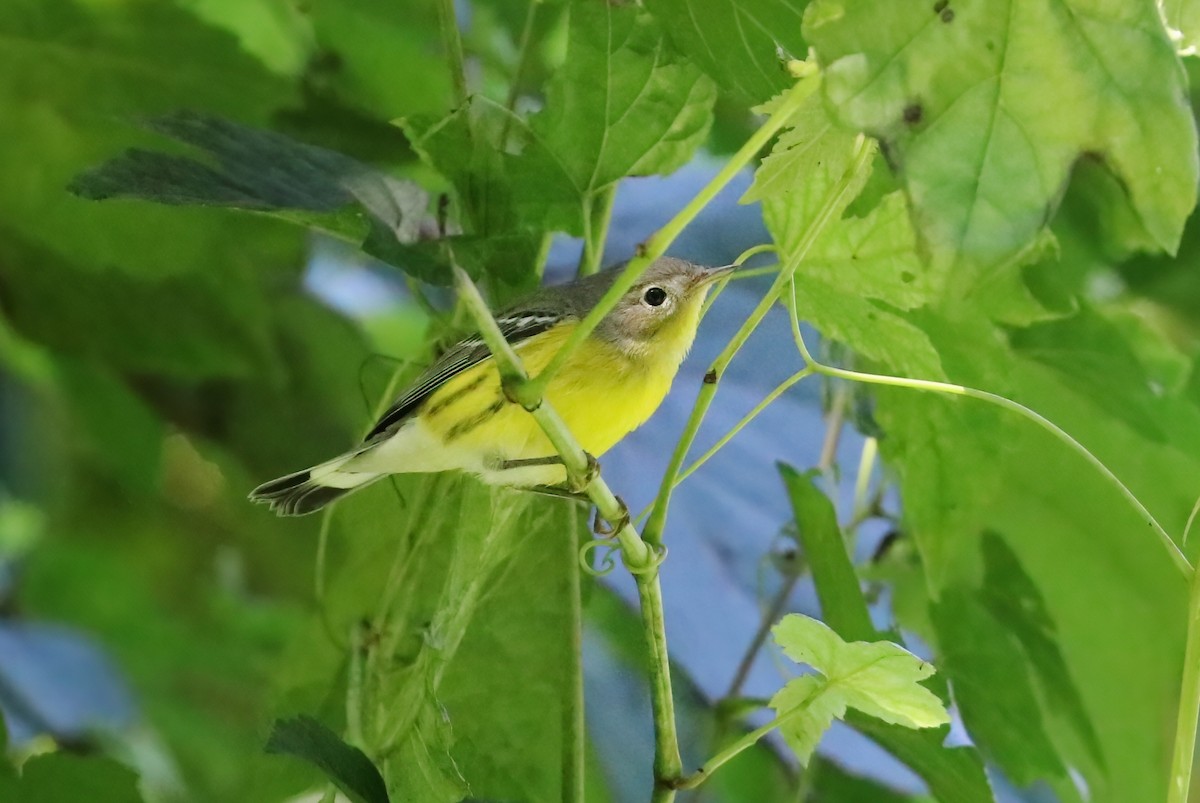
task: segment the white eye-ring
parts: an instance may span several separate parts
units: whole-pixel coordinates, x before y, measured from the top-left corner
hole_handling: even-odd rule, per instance
[[[644,291],[643,298],[644,302],[648,305],[653,307],[657,307],[661,305],[667,300],[668,294],[663,288],[656,286],[651,286]]]

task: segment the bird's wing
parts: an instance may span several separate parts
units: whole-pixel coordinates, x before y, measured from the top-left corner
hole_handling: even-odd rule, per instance
[[[369,442],[390,431],[409,417],[421,403],[456,375],[492,357],[485,342],[478,336],[473,336],[454,345],[420,376],[400,396],[375,424],[364,440]],[[563,314],[542,310],[523,309],[497,318],[497,322],[506,340],[515,345],[547,330],[563,319]]]

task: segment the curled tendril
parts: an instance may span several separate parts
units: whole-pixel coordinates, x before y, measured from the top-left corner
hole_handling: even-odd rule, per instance
[[[645,565],[633,566],[626,565],[631,574],[639,575],[651,573],[657,570],[667,558],[668,550],[664,544],[655,544],[649,546],[654,555]]]
[[[616,567],[616,563],[612,555],[619,549],[610,538],[596,538],[585,543],[579,548],[578,559],[582,570],[588,574],[597,577],[604,577],[611,573]],[[593,567],[591,559],[591,551],[602,547],[606,551],[602,553],[599,567]]]

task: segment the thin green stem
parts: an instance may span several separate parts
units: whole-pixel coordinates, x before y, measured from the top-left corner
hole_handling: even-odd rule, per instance
[[[570,336],[543,371],[533,381],[533,387],[539,396],[555,374],[559,371],[570,356],[594,330],[655,259],[661,257],[686,226],[691,223],[700,212],[746,165],[750,163],[770,140],[788,121],[801,104],[815,89],[816,81],[804,80],[794,85],[768,119],[724,165],[696,196],[665,225],[641,245],[638,255],[631,260],[597,304],[572,332]]]
[[[563,720],[564,743],[562,793],[564,803],[585,803],[585,753],[586,747],[584,686],[582,656],[582,626],[581,566],[578,558],[578,527],[573,527],[570,537],[563,540],[567,550],[569,619],[570,633],[566,659],[568,682],[564,701]]]
[[[829,474],[832,470],[836,461],[837,447],[844,427],[846,411],[849,399],[849,393],[847,387],[843,385],[837,385],[834,389],[832,402],[826,424],[826,431],[818,461],[817,468],[824,474]]]
[[[857,520],[860,515],[869,511],[870,507],[868,496],[870,488],[870,482],[878,452],[878,442],[876,438],[868,437],[864,441],[860,456],[855,485],[851,514],[853,520]],[[852,532],[848,528],[847,532],[852,536]]]
[[[585,236],[578,274],[582,276],[590,275],[599,271],[603,265],[603,256],[617,187],[615,183],[600,190],[595,194],[587,197],[584,208],[585,214]]]
[[[697,787],[703,783],[719,768],[747,749],[753,746],[765,736],[808,708],[814,695],[809,698],[801,701],[792,709],[774,718],[764,725],[751,731],[712,757],[695,773],[677,781],[676,789],[689,789]]]
[[[793,386],[806,377],[810,376],[815,372],[807,366],[786,379],[778,385],[705,452],[685,469],[681,471],[676,481],[676,487],[687,479],[723,448],[746,426],[780,396]]]
[[[1168,795],[1168,803],[1187,803],[1191,784],[1191,776],[1194,762],[1197,724],[1200,719],[1200,571],[1193,571],[1189,591],[1186,644]]]
[[[1192,566],[1167,532],[1131,490],[1096,456],[1072,436],[1045,417],[1027,407],[998,394],[952,383],[873,374],[823,365],[812,357],[802,337],[794,303],[788,305],[792,322],[793,334],[800,352],[806,363],[818,373],[864,383],[907,388],[947,395],[964,396],[985,401],[1015,413],[1031,421],[1064,443],[1088,462],[1117,489],[1154,531],[1168,556],[1183,575],[1190,580],[1193,574]]]
[[[649,519],[643,531],[643,538],[652,545],[661,543],[671,496],[681,467],[715,395],[721,377],[731,361],[788,285],[799,265],[831,220],[846,207],[862,172],[869,169],[874,150],[873,142],[860,135],[850,167],[835,187],[795,248],[788,256],[771,287],[723,350],[711,364],[683,433],[677,444],[663,478]]]
[[[455,96],[456,106],[461,107],[467,103],[469,96],[466,82],[464,57],[460,34],[454,9],[453,0],[437,0],[438,18]]]

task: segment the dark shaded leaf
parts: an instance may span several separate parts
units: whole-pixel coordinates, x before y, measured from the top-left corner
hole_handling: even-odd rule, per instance
[[[308,716],[299,716],[291,719],[276,720],[264,749],[267,753],[292,755],[319,768],[338,788],[356,803],[390,803],[382,776],[377,768],[361,750],[346,743],[336,734],[318,721]]]
[[[922,730],[914,730],[891,724],[854,712],[848,712],[846,720],[855,729],[871,738],[904,763],[926,782],[932,795],[941,803],[994,803],[994,797],[978,751],[972,747],[946,747],[944,743],[950,727]]]
[[[145,121],[148,129],[197,148],[215,160],[215,167],[188,157],[133,149],[104,165],[81,174],[70,183],[71,192],[94,201],[123,196],[170,204],[194,204],[223,206],[262,211],[296,210],[330,214],[356,202],[401,243],[411,243],[432,231],[425,215],[429,197],[418,185],[393,178],[340,153],[301,143],[281,134],[258,129],[197,112],[183,111]]]
[[[1044,686],[1044,698],[1049,709],[1061,712],[1071,724],[1097,764],[1102,767],[1105,763],[1098,737],[1058,643],[1058,633],[1041,592],[1021,566],[1018,557],[998,534],[988,531],[983,534],[982,545],[985,572],[981,600],[991,614],[1019,642],[1038,680]]]
[[[999,629],[988,612],[970,592],[953,589],[946,591],[930,612],[939,638],[941,663],[951,683],[963,720],[985,752],[1019,785],[1027,786],[1037,781],[1047,781],[1056,785],[1068,784],[1064,763],[1046,731],[1039,703],[1025,661],[1013,637],[997,639]]]
[[[802,474],[781,462],[777,467],[783,479],[791,501],[801,544],[813,574],[824,621],[847,641],[864,641],[876,638],[877,634],[872,622],[831,501],[814,483],[820,472],[814,470]]]

